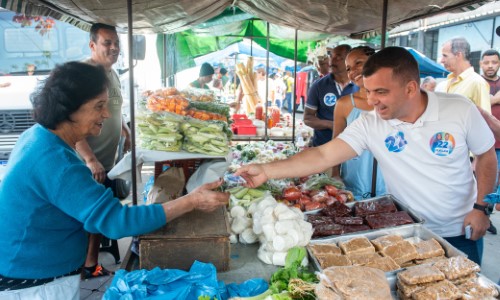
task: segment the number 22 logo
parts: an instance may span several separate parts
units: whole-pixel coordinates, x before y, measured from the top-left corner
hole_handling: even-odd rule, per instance
[[[337,96],[335,94],[331,93],[327,93],[324,97],[324,101],[325,105],[330,106],[332,106],[336,104]]]

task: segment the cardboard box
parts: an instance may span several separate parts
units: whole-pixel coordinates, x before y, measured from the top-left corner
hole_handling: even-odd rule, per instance
[[[198,211],[194,211],[167,223],[167,225],[154,232],[144,235],[139,236],[140,268],[151,269],[156,267],[189,270],[192,264],[196,260],[208,263],[213,263],[219,272],[227,271],[229,269],[230,251],[230,243],[229,241],[230,229],[227,211],[225,206],[210,213],[206,213]]]

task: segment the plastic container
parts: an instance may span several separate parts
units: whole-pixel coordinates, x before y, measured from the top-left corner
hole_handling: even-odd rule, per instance
[[[251,125],[247,126],[248,125],[243,125],[241,126],[237,126],[236,129],[236,133],[234,134],[241,135],[256,135],[257,133],[257,129],[255,126]]]
[[[273,107],[271,110],[271,117],[273,121],[274,126],[275,125],[279,123],[280,123],[280,109],[277,107]]]
[[[233,113],[232,118],[234,121],[244,119],[248,119],[247,115],[245,114],[234,114]]]
[[[262,120],[263,120],[263,109],[262,105],[258,104],[255,109],[255,119]]]

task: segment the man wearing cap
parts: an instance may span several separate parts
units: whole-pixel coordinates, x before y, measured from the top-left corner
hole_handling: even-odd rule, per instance
[[[211,65],[207,63],[203,63],[200,69],[199,76],[199,78],[189,84],[189,86],[196,88],[210,89],[208,88],[210,87],[206,84],[212,81],[214,73],[214,69]]]

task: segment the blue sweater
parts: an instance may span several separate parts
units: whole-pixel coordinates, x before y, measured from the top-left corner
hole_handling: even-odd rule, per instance
[[[162,205],[136,206],[132,207],[122,206],[118,199],[114,198],[111,190],[98,183],[94,180],[90,171],[77,155],[75,151],[57,136],[42,126],[37,124],[23,133],[10,156],[5,177],[0,184],[0,274],[7,277],[33,279],[63,275],[82,266],[86,255],[87,239],[85,231],[102,234],[113,239],[146,233],[159,228],[167,222]]]

